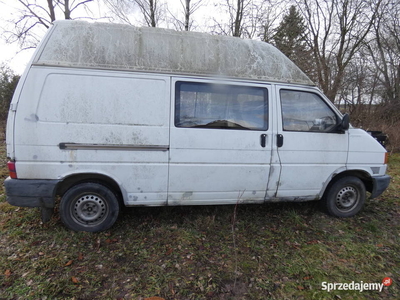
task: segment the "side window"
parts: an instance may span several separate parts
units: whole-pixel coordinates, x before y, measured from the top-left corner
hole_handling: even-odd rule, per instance
[[[249,130],[268,130],[268,108],[267,89],[263,88],[216,84],[185,82],[176,82],[175,109],[175,126],[186,128],[209,128],[226,129]]]
[[[316,94],[309,92],[289,90],[281,90],[280,95],[282,110],[283,130],[287,131],[328,132],[332,131],[337,124],[337,116],[333,111],[324,101],[321,97]]]

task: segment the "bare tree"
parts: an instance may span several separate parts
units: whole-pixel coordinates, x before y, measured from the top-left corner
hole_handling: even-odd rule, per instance
[[[168,9],[169,12],[172,17],[174,25],[175,25],[176,29],[181,30],[189,31],[192,28],[193,24],[193,19],[192,17],[195,12],[203,5],[204,1],[205,0],[180,0],[180,3],[183,14],[183,21],[179,18],[173,13]]]
[[[157,27],[164,14],[163,6],[160,0],[103,0],[106,5],[110,8],[112,12],[118,20],[128,24],[133,24],[130,17],[134,12],[136,8],[140,8],[139,9],[144,21],[143,23],[147,26],[152,27]]]
[[[272,9],[272,7],[276,8],[281,6],[281,0],[270,0],[268,1],[264,1],[262,6],[260,8],[259,18],[257,22],[258,37],[263,41],[269,43],[274,43],[274,38],[278,24],[279,19],[283,10],[277,9]]]
[[[159,3],[159,1],[155,0],[134,0],[134,1],[139,7],[144,17],[146,24],[150,27],[157,27],[158,20],[160,16]]]
[[[222,19],[213,18],[214,22],[214,28],[212,31],[218,34],[229,35],[239,37],[241,36],[244,18],[245,7],[247,11],[247,9],[250,4],[250,0],[224,0],[226,2],[215,5],[220,9],[221,13],[218,17]],[[228,22],[226,19],[226,13],[227,14]]]
[[[353,58],[346,69],[341,87],[338,93],[338,98],[335,104],[343,111],[350,113],[352,120],[352,124],[356,126],[361,126],[365,128],[369,128],[373,122],[371,117],[375,112],[374,107],[377,102],[376,94],[378,89],[378,84],[376,74],[376,69],[370,68],[371,64],[371,59],[360,50]]]
[[[13,3],[18,13],[16,18],[8,21],[10,25],[8,29],[3,29],[3,35],[7,42],[19,42],[23,48],[31,48],[36,46],[40,38],[43,33],[43,29],[47,29],[55,19],[72,19],[72,15],[78,10],[82,8],[86,10],[85,14],[90,15],[89,4],[95,0],[18,0]]]
[[[266,20],[273,21],[278,15],[276,11],[272,9],[273,5],[273,0],[261,0],[257,1],[251,1],[251,4],[247,6],[249,11],[245,13],[245,19],[242,25],[242,36],[251,39],[262,36],[260,33],[260,30],[263,34],[267,33],[266,28],[267,30],[266,24],[267,24]],[[274,3],[278,3],[279,0]]]
[[[270,2],[267,0],[225,0],[225,2],[218,5],[221,12],[222,17],[221,21],[214,18],[214,26],[213,32],[220,34],[229,35],[239,37],[254,38],[259,31],[260,25],[263,21],[266,12],[265,5]]]
[[[230,28],[233,36],[240,37],[242,33],[244,13],[250,4],[250,1],[242,0],[236,0],[236,5],[234,4],[230,4],[231,1],[227,0],[228,9],[230,17]]]
[[[374,25],[373,37],[366,46],[366,52],[369,56],[371,62],[370,68],[375,71],[375,79],[377,82],[377,88],[375,94],[375,104],[374,115],[371,119],[375,120],[375,127],[386,132],[390,137],[390,142],[393,149],[400,149],[400,133],[398,129],[400,126],[400,8],[398,4],[388,0],[383,7],[377,21]]]
[[[334,102],[342,84],[346,68],[363,43],[370,32],[377,17],[382,0],[374,0],[370,1],[358,0],[296,0],[299,8],[302,12],[308,26],[309,34],[308,42],[311,49],[313,49],[313,63],[315,63],[315,69],[316,79],[319,85],[330,100]]]
[[[400,134],[398,130],[400,124],[400,7],[395,1],[383,0],[380,4],[371,29],[358,48],[344,70],[342,82],[338,91],[337,105],[351,114],[353,124],[368,130],[382,131],[389,136],[391,150],[400,149]],[[332,64],[331,67],[337,68],[337,64]]]
[[[134,10],[134,1],[122,0],[104,0],[104,2],[114,16],[112,19],[116,18],[119,21],[123,23],[132,25],[131,18],[129,17],[133,14]]]
[[[382,93],[381,97],[383,102],[389,104],[400,104],[400,19],[400,8],[389,2],[385,6],[385,8],[377,21],[374,25],[374,38],[367,45],[368,52],[373,62],[376,69],[379,73],[379,80],[382,86]]]

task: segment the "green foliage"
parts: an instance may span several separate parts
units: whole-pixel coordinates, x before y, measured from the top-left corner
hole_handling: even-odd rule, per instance
[[[9,106],[14,92],[20,77],[19,75],[15,75],[11,69],[5,65],[1,65],[0,68],[0,120],[5,120],[7,117]]]
[[[306,44],[307,27],[306,26],[303,17],[293,4],[289,9],[288,13],[284,17],[280,24],[277,28],[274,37],[275,46],[300,67],[304,71],[308,74],[310,73],[311,57],[311,52],[308,48]]]
[[[304,44],[306,29],[303,18],[297,10],[295,6],[291,6],[288,13],[284,17],[277,29],[274,38],[275,43],[278,48],[286,55],[290,58],[296,55],[296,50],[305,48]]]

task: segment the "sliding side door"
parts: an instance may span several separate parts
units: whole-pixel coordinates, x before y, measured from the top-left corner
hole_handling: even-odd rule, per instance
[[[172,95],[170,141],[168,205],[220,204],[242,202],[264,202],[270,169],[270,165],[272,140],[269,103],[270,93],[270,86],[241,83],[232,83],[190,79],[174,78],[172,82]]]

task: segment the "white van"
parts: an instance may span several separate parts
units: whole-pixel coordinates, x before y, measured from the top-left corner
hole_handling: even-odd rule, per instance
[[[274,47],[266,43],[223,36],[112,24],[69,21],[56,21],[38,47],[19,83],[11,104],[7,127],[7,151],[10,176],[5,182],[7,200],[11,205],[41,208],[43,221],[50,219],[57,197],[61,197],[59,208],[61,219],[68,228],[78,231],[101,231],[110,228],[117,218],[121,206],[207,205],[285,201],[322,200],[328,212],[336,217],[348,217],[357,214],[364,204],[367,190],[375,198],[389,186],[390,177],[385,175],[387,154],[384,148],[366,132],[349,126],[349,115],[342,115],[298,67]]]

